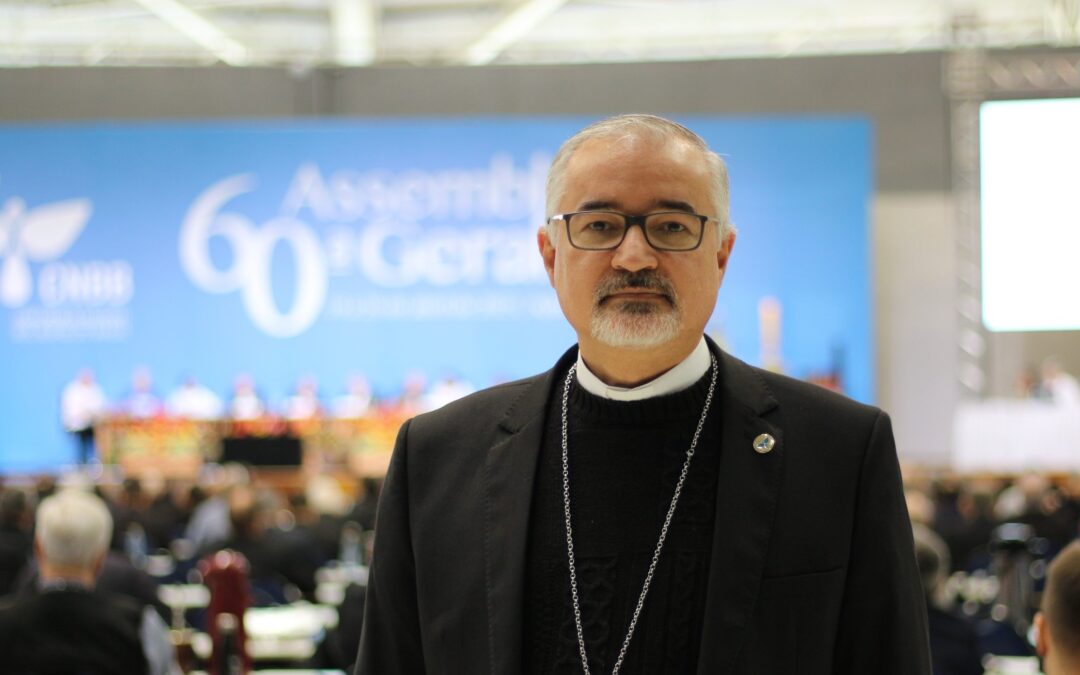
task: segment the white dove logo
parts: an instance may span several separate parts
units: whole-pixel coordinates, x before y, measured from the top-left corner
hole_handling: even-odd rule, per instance
[[[23,199],[11,196],[0,210],[0,256],[3,260],[0,270],[0,304],[13,308],[23,306],[33,294],[33,279],[28,262],[45,262],[57,259],[67,251],[82,232],[92,212],[92,203],[87,199],[73,199],[47,204],[28,210]]]

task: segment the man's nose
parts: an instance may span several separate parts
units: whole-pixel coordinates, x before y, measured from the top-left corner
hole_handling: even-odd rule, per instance
[[[657,252],[648,242],[641,227],[629,227],[620,245],[615,249],[612,261],[613,268],[634,272],[644,269],[655,269],[657,265]]]

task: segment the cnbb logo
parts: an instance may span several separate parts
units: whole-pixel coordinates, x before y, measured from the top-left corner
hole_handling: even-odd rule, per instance
[[[17,308],[27,304],[34,294],[34,280],[30,262],[43,263],[38,273],[38,298],[45,307],[53,307],[65,305],[94,306],[113,306],[127,304],[134,292],[134,280],[131,265],[123,260],[106,261],[58,262],[80,236],[93,212],[91,202],[86,199],[73,199],[46,204],[28,209],[23,199],[11,196],[0,209],[0,303],[7,307]]]
[[[229,201],[254,189],[256,180],[252,174],[240,174],[221,180],[203,192],[191,206],[181,226],[179,245],[180,262],[188,277],[202,290],[214,293],[240,292],[248,316],[263,332],[276,337],[290,337],[302,333],[317,319],[325,303],[328,280],[321,244],[309,226],[294,218],[283,215],[258,226],[242,214],[222,210]],[[288,246],[294,259],[297,281],[292,307],[280,309],[274,299],[272,281],[272,259],[277,245]],[[211,240],[219,238],[228,245],[230,262],[224,267],[217,266],[210,255]]]

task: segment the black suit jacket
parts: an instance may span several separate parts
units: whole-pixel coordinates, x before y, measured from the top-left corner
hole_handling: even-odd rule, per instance
[[[139,603],[129,598],[89,590],[69,589],[44,591],[35,595],[13,596],[0,601],[0,672],[16,675],[141,675],[149,672],[139,632],[143,609]]]
[[[720,361],[722,436],[714,535],[698,675],[930,675],[925,609],[889,418],[882,412],[811,385],[748,366],[710,344]],[[577,356],[573,348],[551,372],[486,390],[405,423],[400,432],[380,502],[357,675],[426,673],[510,675],[521,671],[526,548],[533,485],[551,389]],[[774,449],[762,455],[752,447],[754,439],[765,432],[775,439]]]

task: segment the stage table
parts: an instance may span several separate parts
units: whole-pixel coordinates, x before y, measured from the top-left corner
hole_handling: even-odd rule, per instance
[[[1059,407],[1044,401],[1015,399],[989,399],[960,403],[954,421],[954,443],[953,466],[959,472],[1021,473],[1031,471],[1061,473],[1080,471],[1080,408]]]
[[[324,418],[290,421],[272,417],[241,421],[225,420],[200,421],[170,418],[137,419],[117,416],[102,420],[94,427],[99,456],[103,463],[120,467],[125,475],[138,477],[152,472],[167,478],[196,479],[205,463],[236,461],[252,466],[297,468],[306,473],[339,473],[367,477],[380,477],[385,475],[396,436],[407,416],[394,412],[377,412],[367,417],[351,419]]]

